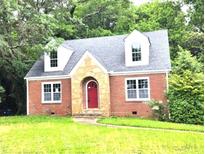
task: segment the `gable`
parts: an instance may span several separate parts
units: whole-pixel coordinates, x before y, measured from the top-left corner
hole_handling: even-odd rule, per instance
[[[134,30],[131,34],[126,37],[124,41],[125,47],[125,64],[127,67],[131,66],[148,65],[149,63],[149,56],[150,48],[149,50],[150,44],[148,37],[141,33],[141,32]],[[133,55],[132,51],[134,47],[137,48],[139,48],[139,53],[140,57],[139,60],[135,61],[133,61]]]
[[[57,53],[57,67],[51,67],[51,63],[50,54],[52,53],[49,53],[45,52],[44,55],[44,72],[60,71],[64,71],[62,70],[66,67],[65,66],[69,60],[73,52],[73,49],[71,48],[66,47],[68,48],[66,48],[61,45],[61,46],[58,47],[56,53],[57,51],[56,55]]]
[[[76,72],[80,70],[81,71],[85,72],[85,71],[89,73],[94,73],[101,72],[101,71],[105,73],[107,73],[107,71],[105,67],[88,51],[87,50],[78,62],[74,67],[70,73],[70,76],[74,75]]]

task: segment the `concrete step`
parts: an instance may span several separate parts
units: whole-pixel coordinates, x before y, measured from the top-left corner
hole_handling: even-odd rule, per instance
[[[98,113],[81,113],[79,114],[73,115],[73,117],[78,118],[92,118],[90,119],[94,118],[97,118],[102,117],[102,114]]]

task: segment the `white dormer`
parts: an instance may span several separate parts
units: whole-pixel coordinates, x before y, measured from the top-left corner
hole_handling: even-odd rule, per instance
[[[62,46],[59,46],[57,49],[57,51],[49,52],[50,53],[45,52],[44,55],[44,70],[45,72],[58,71],[62,71],[70,58],[71,54],[72,56],[73,51],[70,47],[69,49]]]
[[[149,63],[149,48],[150,44],[149,40],[145,35],[140,32],[136,30],[133,31],[133,32],[126,37],[124,41],[125,41],[125,65],[127,66],[131,66],[148,65]]]

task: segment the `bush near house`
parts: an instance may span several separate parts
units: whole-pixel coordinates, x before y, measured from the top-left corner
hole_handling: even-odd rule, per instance
[[[189,51],[184,50],[180,48],[179,47],[180,51],[177,57],[173,62],[173,70],[171,74],[170,73],[169,84],[169,89],[168,94],[169,104],[170,120],[174,122],[182,123],[197,124],[203,124],[204,120],[204,106],[203,101],[204,103],[203,73],[202,64],[197,61],[195,57],[193,57]]]
[[[165,103],[154,100],[149,101],[148,103],[151,108],[153,112],[153,118],[154,118],[161,121],[168,121],[169,119],[167,104]]]

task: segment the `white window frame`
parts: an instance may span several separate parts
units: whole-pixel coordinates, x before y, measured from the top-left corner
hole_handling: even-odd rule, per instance
[[[142,60],[142,51],[141,44],[139,44],[139,48],[134,48],[134,44],[132,44],[131,53],[131,59],[133,63],[141,62]],[[140,59],[141,60],[133,61],[133,50],[135,50],[137,49],[140,54]],[[138,53],[135,51],[134,54]]]
[[[133,78],[125,78],[125,89],[124,87],[125,91],[125,95],[126,101],[149,101],[150,99],[150,82],[149,77],[133,77],[135,78],[131,77]],[[138,80],[144,80],[142,79],[147,79],[148,83],[148,98],[139,98],[139,91],[138,84]],[[128,98],[127,85],[127,81],[129,80],[136,80],[136,85],[137,89],[136,87],[137,93],[137,98]]]
[[[57,68],[58,67],[58,52],[57,51],[53,51],[49,53],[50,60],[50,67],[53,68]],[[52,52],[56,53],[57,57],[57,58],[51,58],[51,54]],[[57,66],[51,66],[53,64],[51,63],[54,59],[55,61],[56,59],[57,63],[56,62]]]
[[[49,103],[61,103],[62,101],[62,85],[61,81],[57,81],[53,82],[42,82],[41,85],[41,99],[42,103],[46,103],[44,104]],[[51,100],[49,101],[45,101],[44,98],[44,85],[47,84],[51,84]],[[56,100],[58,101],[55,100],[54,102],[53,97],[53,93],[54,95],[53,88],[53,84],[60,84],[61,91],[60,92],[60,100]]]

